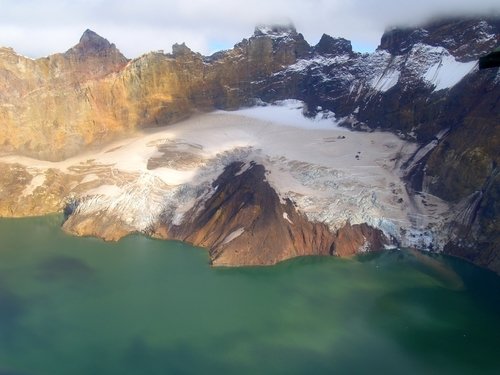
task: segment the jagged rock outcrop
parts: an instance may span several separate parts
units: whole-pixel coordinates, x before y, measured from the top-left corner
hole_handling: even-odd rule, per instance
[[[453,19],[438,20],[416,28],[395,28],[387,32],[382,36],[379,48],[387,51],[394,55],[402,55],[408,53],[415,45],[419,43],[437,47],[443,47],[447,50],[460,61],[465,61],[476,60],[477,56],[495,48],[498,44],[498,38],[491,38],[491,35],[498,35],[500,31],[500,20],[494,18],[482,20],[473,18],[471,19],[463,19],[457,18]]]
[[[258,99],[268,102],[292,98],[305,101],[310,116],[329,109],[346,126],[360,130],[385,129],[419,143],[421,147],[405,166],[409,189],[433,194],[453,204],[457,213],[454,225],[450,225],[446,251],[499,271],[500,255],[498,192],[500,80],[498,69],[478,71],[476,60],[500,44],[500,21],[496,18],[442,19],[411,29],[391,29],[383,35],[379,48],[372,54],[354,53],[349,41],[324,35],[316,46],[310,46],[293,26],[257,27],[253,36],[235,45],[233,49],[205,57],[193,52],[186,45],[175,45],[171,54],[153,52],[129,61],[108,41],[87,29],[78,44],[65,53],[34,60],[18,56],[12,49],[0,48],[0,152],[19,153],[44,159],[59,160],[78,153],[86,148],[130,133],[140,128],[168,124],[184,118],[197,111],[207,111],[218,108],[233,109],[252,104]],[[8,188],[9,193],[15,194],[16,188]],[[346,228],[345,238],[351,238]]]
[[[78,44],[65,52],[62,56],[69,61],[71,68],[71,73],[79,83],[87,79],[99,79],[111,73],[117,72],[124,68],[128,61],[115,46],[108,41],[91,30],[87,29],[83,34]]]
[[[325,56],[331,55],[332,56],[337,56],[348,55],[353,54],[352,46],[351,42],[343,38],[334,38],[324,33],[317,45],[313,49],[314,53]]]

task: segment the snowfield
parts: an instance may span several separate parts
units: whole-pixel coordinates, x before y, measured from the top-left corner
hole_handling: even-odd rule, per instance
[[[291,199],[299,210],[307,215],[309,219],[326,223],[333,231],[349,221],[353,224],[366,222],[398,240],[403,245],[424,248],[436,240],[447,206],[435,197],[425,197],[427,205],[420,204],[419,199],[410,198],[401,179],[400,165],[416,151],[416,145],[402,140],[388,132],[354,132],[338,127],[330,114],[324,113],[313,119],[302,116],[303,104],[297,101],[283,101],[279,105],[254,107],[231,112],[220,111],[196,116],[171,126],[145,131],[135,137],[113,143],[100,150],[58,162],[49,162],[14,156],[1,157],[0,161],[24,164],[37,176],[41,176],[51,167],[69,174],[78,172],[81,176],[80,185],[91,183],[93,187],[78,193],[75,197],[82,202],[77,208],[76,214],[105,213],[123,221],[136,230],[144,231],[162,216],[177,224],[182,223],[184,213],[201,201],[208,198],[214,190],[212,183],[232,161],[243,161],[248,165],[253,161],[264,165],[267,171],[266,178],[282,199]],[[32,184],[44,183],[42,177],[37,177]],[[96,168],[106,175],[96,177]],[[28,195],[34,188],[24,190]]]

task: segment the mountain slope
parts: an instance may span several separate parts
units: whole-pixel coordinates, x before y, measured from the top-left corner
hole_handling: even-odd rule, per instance
[[[447,202],[454,215],[444,218],[447,228],[442,228],[439,243],[422,241],[420,246],[441,249],[496,270],[500,270],[499,237],[499,193],[500,75],[497,69],[478,71],[476,61],[480,56],[500,44],[500,19],[447,19],[409,29],[393,29],[383,35],[378,50],[371,54],[354,53],[348,40],[324,35],[316,46],[310,46],[293,26],[257,27],[253,36],[235,45],[233,49],[205,57],[193,52],[183,44],[174,46],[172,54],[152,52],[128,62],[114,45],[87,29],[78,44],[65,53],[34,60],[19,56],[9,49],[0,49],[0,151],[51,160],[61,160],[123,136],[129,136],[139,129],[173,123],[198,112],[216,109],[234,109],[259,103],[294,98],[306,103],[305,114],[316,118],[334,116],[341,125],[358,130],[384,129],[418,145],[414,154],[401,166],[413,206],[424,207],[435,196]],[[1,169],[9,171],[5,177],[6,185],[12,188],[3,199],[9,201],[18,189],[9,174],[22,174],[22,168],[10,164]],[[26,207],[4,203],[4,215],[16,215],[16,207],[26,213]],[[63,183],[60,190],[61,200],[73,190]],[[57,183],[46,190],[54,193]],[[52,178],[68,178],[55,174]],[[32,212],[44,212],[43,207]]]

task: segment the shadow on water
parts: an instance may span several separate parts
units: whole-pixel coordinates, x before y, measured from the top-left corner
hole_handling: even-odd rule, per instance
[[[470,297],[474,299],[476,303],[485,305],[490,309],[495,309],[499,317],[500,315],[500,277],[495,272],[480,268],[470,263],[464,261],[460,259],[449,256],[442,256],[442,261],[444,261],[453,269],[460,274],[464,284],[464,287]]]
[[[492,372],[500,368],[500,360],[498,356],[498,349],[500,345],[500,327],[495,325],[496,319],[494,312],[485,312],[470,300],[464,300],[463,292],[451,292],[445,288],[439,287],[422,287],[418,288],[407,288],[385,294],[376,300],[370,319],[373,327],[396,342],[411,355],[420,356],[422,360],[449,368],[457,367],[458,373],[465,373],[479,370]]]
[[[44,281],[70,281],[79,282],[88,280],[94,273],[93,269],[83,261],[79,259],[67,256],[57,255],[44,260],[38,264],[37,279]]]
[[[0,281],[0,346],[8,346],[12,343],[19,331],[20,320],[27,310],[24,302],[21,297],[12,292],[6,285]]]
[[[461,276],[448,264],[444,262],[441,257],[422,252],[417,250],[407,249],[406,251],[413,257],[417,264],[416,263],[418,269],[441,282],[446,287],[453,290],[464,290],[464,284]]]
[[[417,250],[409,249],[398,249],[396,250],[389,250],[377,252],[372,252],[356,256],[355,259],[362,263],[383,264],[390,264],[393,266],[399,263],[403,263],[429,276],[447,288],[453,290],[464,290],[464,283],[460,274],[447,263],[443,261],[442,257],[436,254],[426,253]]]
[[[400,250],[387,250],[383,251],[379,251],[369,252],[357,255],[353,258],[362,263],[367,263],[372,262],[379,259],[383,259],[383,257],[390,256],[395,259],[399,258],[400,259],[404,259],[403,255]]]

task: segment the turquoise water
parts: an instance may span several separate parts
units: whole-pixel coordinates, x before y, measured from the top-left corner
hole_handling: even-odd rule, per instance
[[[60,230],[60,217],[0,220],[0,374],[43,374],[47,375],[211,373],[264,374],[378,373],[389,374],[500,374],[500,277],[455,259],[428,256],[404,251],[394,251],[367,255],[353,260],[309,257],[291,260],[273,267],[237,268],[210,268],[206,251],[182,243],[152,240],[141,236],[131,236],[117,243],[105,243],[97,239],[69,237]]]

